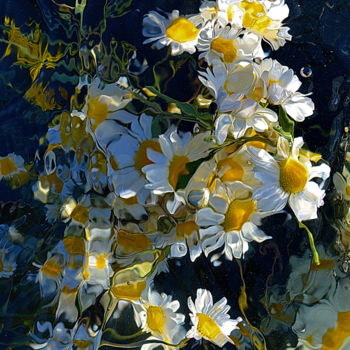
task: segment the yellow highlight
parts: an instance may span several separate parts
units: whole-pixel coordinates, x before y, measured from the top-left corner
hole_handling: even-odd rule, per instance
[[[150,248],[151,244],[150,240],[146,235],[137,233],[130,233],[126,231],[122,230],[119,230],[117,236],[117,244],[123,246],[124,249],[128,252],[140,252]]]
[[[56,67],[58,61],[65,56],[66,52],[62,52],[60,43],[55,55],[51,55],[52,49],[49,50],[49,44],[39,28],[39,24],[35,24],[34,30],[30,34],[31,38],[27,35],[21,33],[20,29],[16,26],[14,21],[8,17],[5,17],[4,23],[7,28],[3,31],[7,34],[8,40],[8,44],[3,57],[9,56],[14,49],[16,49],[17,57],[16,64],[22,65],[28,68],[32,81],[36,80],[42,68],[45,67],[51,69]]]
[[[335,261],[330,259],[321,259],[319,262],[319,264],[313,263],[312,262],[310,270],[313,271],[326,270],[330,270],[334,268],[335,266]]]
[[[5,158],[0,159],[0,175],[4,176],[8,176],[12,174],[18,170],[18,168],[14,160],[9,157],[5,157]]]
[[[66,250],[70,255],[84,255],[85,253],[85,248],[84,239],[80,237],[67,237],[63,239],[63,243]]]
[[[135,196],[128,198],[124,198],[120,197],[121,200],[127,205],[133,205],[138,204],[138,201],[136,196]]]
[[[181,155],[174,155],[174,156],[171,161],[169,167],[169,173],[168,180],[170,185],[175,189],[180,175],[188,175],[189,173],[187,169],[186,168],[186,164],[189,163],[189,159],[187,156]]]
[[[119,284],[110,288],[110,290],[114,297],[115,297],[119,299],[134,300],[139,300],[142,294],[146,287],[146,281],[136,281],[132,282],[128,282],[124,284]]]
[[[145,166],[153,163],[147,156],[147,149],[151,149],[157,152],[161,153],[161,148],[159,142],[155,140],[145,140],[140,143],[140,144],[138,149],[135,154],[134,158],[135,166],[136,170],[142,174],[142,168]]]
[[[272,20],[266,16],[266,11],[264,5],[258,2],[242,1],[240,6],[246,10],[243,16],[243,27],[263,33],[268,29],[270,25]]]
[[[251,216],[256,210],[256,202],[251,200],[244,201],[240,200],[233,200],[230,204],[226,213],[225,218],[223,225],[225,232],[236,231],[240,231],[245,222],[248,222]]]
[[[89,212],[87,208],[79,204],[78,203],[70,215],[73,220],[78,222],[82,224],[86,224],[89,218]]]
[[[170,26],[166,29],[166,33],[167,37],[177,42],[182,43],[189,42],[194,40],[198,37],[199,29],[195,27],[195,25],[187,19],[183,17],[179,18],[175,19]]]
[[[61,270],[61,266],[59,266],[56,260],[57,259],[51,258],[50,259],[46,261],[44,265],[40,268],[41,273],[45,274],[51,277],[57,277],[60,275],[62,268]]]
[[[301,192],[305,187],[307,183],[309,175],[306,167],[296,159],[290,157],[284,160],[279,163],[280,171],[280,185],[286,192],[295,194]]]
[[[211,44],[211,49],[212,49],[222,54],[223,54],[223,61],[226,63],[232,63],[237,57],[237,49],[235,45],[233,40],[229,40],[218,37],[218,38],[214,39]]]
[[[89,347],[89,346],[93,344],[92,343],[91,341],[83,340],[79,340],[75,339],[74,341],[73,339],[73,344],[75,344],[76,345],[78,349],[85,349]]]
[[[323,335],[322,342],[322,350],[338,350],[342,347],[344,343],[350,336],[350,310],[345,312],[339,312],[338,315],[337,324],[335,328],[331,328],[327,330],[327,332]]]
[[[162,333],[164,329],[166,319],[163,311],[161,307],[159,306],[149,306],[147,309],[147,324],[150,329],[154,332]]]
[[[105,103],[100,101],[98,97],[90,97],[89,100],[88,105],[87,116],[91,121],[92,127],[92,131],[95,131],[98,126],[107,118],[108,114],[108,105]]]
[[[350,187],[348,184],[345,188],[345,192],[349,197],[350,195]]]
[[[96,258],[96,268],[101,270],[105,268],[107,265],[107,254],[102,253],[102,254],[97,255]]]
[[[244,174],[244,170],[242,166],[237,162],[231,158],[226,158],[219,161],[217,166],[219,171],[223,170],[221,169],[227,168],[227,169],[224,173],[221,178],[221,180],[225,182],[236,181],[242,181],[243,179]]]
[[[188,222],[178,223],[176,226],[176,235],[179,239],[183,239],[184,237],[189,236],[194,232],[198,232],[199,228],[199,226],[194,222],[196,221],[186,221]]]
[[[198,313],[197,315],[198,319],[197,329],[200,335],[205,338],[209,340],[215,340],[221,332],[220,328],[217,324],[212,318],[207,315],[202,313]]]

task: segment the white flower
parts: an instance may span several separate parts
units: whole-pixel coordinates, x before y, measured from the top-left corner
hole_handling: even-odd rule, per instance
[[[264,86],[264,96],[272,105],[281,105],[284,110],[295,120],[299,122],[303,121],[307,117],[313,114],[314,108],[314,103],[307,95],[297,92],[301,85],[300,81],[296,75],[294,75],[294,71],[286,66],[281,65],[277,60],[266,59],[262,61],[260,66],[261,76]]]
[[[209,21],[213,22],[217,21],[218,24],[223,27],[229,24],[233,27],[240,28],[242,27],[242,19],[243,11],[239,7],[240,0],[224,0],[210,1],[204,0],[200,7],[200,15],[205,22]]]
[[[337,191],[345,200],[350,201],[350,173],[348,169],[344,165],[343,170],[341,175],[339,172],[334,173],[333,178],[333,182]]]
[[[232,98],[239,99],[245,96],[249,96],[253,93],[255,85],[256,84],[258,75],[257,66],[249,61],[245,60],[227,66],[219,59],[214,59],[212,67],[207,68],[206,72],[199,72],[199,79],[209,90],[212,96],[215,98],[219,108],[223,100],[229,95],[237,95]]]
[[[235,320],[230,319],[228,312],[230,308],[225,297],[224,297],[213,305],[213,298],[209,290],[202,289],[198,289],[195,302],[192,301],[191,297],[188,298],[188,306],[191,312],[190,315],[193,326],[187,333],[186,337],[198,340],[203,338],[215,344],[220,347],[224,346],[228,342],[234,344],[229,336],[233,330],[237,328],[237,324],[241,321],[239,319]]]
[[[182,326],[184,322],[185,316],[182,314],[175,312],[180,308],[180,303],[176,300],[172,300],[171,296],[164,293],[159,294],[155,291],[152,291],[149,287],[146,297],[141,299],[141,303],[133,303],[134,309],[135,321],[139,327],[146,332],[151,333],[151,336],[146,340],[160,340],[172,344],[176,344],[182,341],[185,335],[185,330]],[[166,350],[172,349],[173,347],[155,343],[147,344],[142,346],[142,350],[149,350],[157,347],[160,345]]]
[[[314,349],[331,350],[335,349],[340,350],[345,350],[349,348],[350,343],[349,328],[350,307],[347,303],[347,308],[343,310],[339,310],[333,302],[324,299],[312,306],[301,305],[297,313],[295,322],[292,327],[293,330],[299,338],[299,345],[303,345],[303,349],[308,350]],[[346,295],[347,299],[350,295]]]
[[[199,234],[200,233],[202,249],[207,257],[214,250],[224,246],[224,248],[220,255],[215,255],[210,259],[213,261],[217,260],[221,254],[225,254],[225,257],[229,260],[242,257],[249,247],[248,242],[255,241],[262,242],[270,237],[257,227],[261,224],[261,219],[273,213],[257,209],[257,202],[251,198],[252,188],[238,181],[224,184],[217,180],[215,191],[216,197],[212,202],[212,208],[208,206],[199,210],[197,213],[196,223],[200,226]]]
[[[200,31],[199,27],[203,20],[197,16],[192,17],[184,16],[179,16],[179,10],[173,10],[172,13],[167,14],[168,18],[165,17],[154,11],[149,12],[144,18],[143,23],[143,35],[149,38],[144,41],[144,44],[153,42],[152,47],[159,49],[165,46],[171,46],[171,51],[172,55],[179,55],[185,52],[194,53],[196,49],[196,45],[198,40],[198,36]]]
[[[264,53],[261,46],[261,39],[253,33],[246,33],[241,37],[239,32],[235,29],[228,26],[223,28],[217,24],[214,26],[208,26],[201,31],[198,44],[198,51],[205,51],[199,55],[199,59],[204,57],[207,62],[211,65],[215,59],[220,58],[225,64],[230,64],[240,60],[252,60],[255,58],[264,58]]]
[[[95,132],[99,125],[107,119],[114,119],[117,111],[125,107],[131,100],[132,96],[128,90],[120,87],[117,83],[105,84],[98,78],[94,78],[90,85],[88,83],[88,91],[85,104],[81,112],[75,111],[71,112],[73,116],[78,116],[82,119],[88,118],[88,128],[93,132]]]
[[[153,194],[160,195],[167,193],[174,193],[175,197],[174,202],[167,201],[168,209],[172,214],[183,200],[176,192],[176,188],[179,180],[180,175],[187,175],[188,171],[186,165],[191,162],[207,156],[209,152],[210,143],[204,140],[209,134],[209,132],[197,134],[194,137],[190,132],[179,134],[176,129],[172,127],[164,134],[159,136],[159,141],[162,153],[157,152],[152,149],[147,149],[147,155],[153,164],[146,165],[142,169],[149,183],[145,185],[145,188],[152,190]]]
[[[287,282],[287,289],[289,293],[290,300],[304,303],[305,304],[310,305],[318,302],[326,296],[329,291],[335,288],[337,282],[335,275],[339,276],[340,272],[337,268],[337,257],[329,255],[322,245],[318,245],[317,249],[320,259],[320,264],[316,265],[312,260],[311,254],[309,250],[306,251],[303,257],[293,256],[290,257],[290,263],[292,271]]]
[[[148,151],[152,150],[156,152],[161,152],[161,147],[159,141],[152,137],[152,130],[151,130],[153,118],[149,115],[143,114],[139,117],[125,111],[121,111],[118,116],[119,120],[128,122],[132,121],[130,127],[130,131],[125,128],[120,137],[107,136],[110,125],[106,125],[106,131],[104,139],[106,143],[106,150],[109,164],[108,173],[110,181],[116,194],[125,199],[130,199],[134,198],[134,202],[144,204],[149,198],[150,194],[150,190],[144,187],[147,181],[142,170],[145,166],[154,163],[148,155]]]
[[[274,50],[276,50],[285,44],[287,40],[291,40],[291,36],[288,32],[290,28],[284,27],[282,25],[283,20],[289,15],[289,9],[283,0],[272,1],[268,0],[258,0],[254,1],[246,0],[242,0],[239,6],[244,11],[242,21],[242,26],[248,30],[255,33],[260,36],[270,44]]]
[[[182,257],[186,255],[189,249],[189,252],[191,261],[195,261],[198,256],[202,253],[201,248],[199,242],[199,227],[192,216],[188,216],[185,220],[177,222],[174,228],[167,234],[162,234],[155,237],[156,244],[160,247],[171,246],[170,255],[169,257]]]
[[[215,121],[215,134],[218,144],[222,144],[226,139],[228,134],[229,135],[237,139],[243,137],[247,130],[251,128],[258,132],[264,132],[272,125],[270,124],[277,122],[278,118],[277,114],[269,108],[265,108],[256,102],[250,99],[236,100],[233,95],[224,99],[219,106],[219,110],[221,113]]]
[[[280,138],[278,142],[277,150],[278,154],[276,159],[264,150],[251,147],[247,147],[252,155],[252,160],[255,166],[255,175],[264,185],[254,190],[253,199],[258,201],[258,208],[264,208],[267,210],[279,211],[283,209],[288,202],[291,208],[299,221],[309,220],[317,218],[317,208],[323,205],[323,199],[325,192],[322,188],[325,180],[329,177],[330,169],[328,165],[313,166],[308,158],[300,155],[299,152],[303,144],[303,140],[300,136],[293,141],[291,149],[287,140]],[[311,181],[315,178],[319,178],[323,180],[321,184]]]

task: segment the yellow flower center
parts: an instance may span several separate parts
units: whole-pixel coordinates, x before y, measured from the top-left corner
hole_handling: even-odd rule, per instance
[[[287,158],[279,163],[280,171],[280,185],[286,192],[291,193],[298,193],[302,191],[307,183],[309,174],[307,168],[301,163],[299,161],[292,158]]]
[[[64,246],[65,248],[68,253],[72,255],[84,255],[85,253],[85,248],[84,239],[80,237],[67,237],[63,239]]]
[[[107,254],[103,253],[96,256],[96,268],[101,270],[105,268],[107,265]]]
[[[43,266],[41,268],[41,273],[45,274],[51,277],[58,277],[61,272],[61,268],[58,264],[56,260],[57,259],[52,258],[48,260],[47,260]]]
[[[137,233],[130,233],[124,230],[119,230],[117,236],[117,241],[118,245],[121,245],[128,252],[140,252],[149,249],[151,245],[151,241],[150,240],[146,235]]]
[[[193,232],[198,232],[199,227],[198,226],[194,221],[186,221],[188,222],[178,223],[176,226],[176,234],[177,238],[182,239],[186,236],[190,236]]]
[[[137,151],[134,158],[135,166],[136,170],[140,172],[142,175],[142,173],[141,169],[145,166],[153,163],[147,156],[147,149],[151,149],[157,152],[161,153],[161,150],[159,142],[155,140],[146,140],[141,142]]]
[[[147,324],[150,329],[155,332],[162,333],[163,330],[165,326],[165,316],[163,310],[160,306],[149,306],[147,310]]]
[[[242,181],[244,174],[244,170],[242,166],[237,162],[231,158],[226,158],[219,161],[217,167],[218,165],[218,170],[220,171],[225,168],[227,169],[221,177],[222,182],[238,181]]]
[[[188,157],[183,155],[174,155],[174,156],[170,163],[169,168],[169,173],[168,180],[170,185],[175,189],[180,175],[188,175],[189,173],[187,169],[186,168],[186,164],[190,162],[189,161]]]
[[[217,324],[212,318],[207,315],[202,313],[198,313],[197,315],[198,319],[197,329],[199,333],[202,337],[207,339],[210,340],[215,340],[217,337],[221,332],[220,328]]]
[[[119,284],[115,286],[114,286],[110,289],[112,293],[116,298],[120,299],[135,300],[139,300],[143,291],[145,290],[146,286],[146,281],[136,281],[132,282],[128,282],[123,284]]]
[[[265,8],[263,4],[257,2],[243,1],[240,6],[246,10],[243,16],[243,27],[251,29],[260,32],[264,33],[265,30],[269,27],[271,23],[271,19],[266,16],[266,12]]]
[[[89,212],[87,208],[79,204],[74,208],[74,209],[70,215],[73,220],[82,224],[84,224],[88,221],[89,217]]]
[[[174,20],[168,28],[167,26],[166,33],[167,37],[177,42],[183,43],[195,40],[197,38],[199,31],[192,22],[185,18],[181,17]]]
[[[212,49],[222,54],[223,54],[223,59],[225,63],[232,63],[237,57],[237,50],[233,41],[234,40],[229,40],[218,37],[218,38],[214,39],[211,44],[211,49]]]
[[[250,218],[256,209],[256,201],[248,200],[245,201],[241,200],[233,200],[230,204],[225,215],[225,219],[223,225],[225,232],[235,231],[239,231],[245,223],[249,221]]]
[[[350,187],[348,184],[345,188],[345,192],[349,197],[350,195]]]
[[[4,158],[0,159],[0,175],[5,176],[7,176],[17,171],[18,169],[17,165],[16,164],[13,159],[12,159],[8,157],[6,158]]]
[[[87,116],[91,121],[92,126],[92,130],[95,131],[98,126],[107,118],[108,114],[108,106],[106,103],[102,102],[97,98],[99,97],[90,97],[89,100],[88,105]]]

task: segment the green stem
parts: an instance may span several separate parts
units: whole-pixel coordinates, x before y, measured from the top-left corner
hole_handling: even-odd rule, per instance
[[[305,224],[299,221],[298,220],[299,228],[302,228],[306,230],[308,235],[310,246],[313,256],[314,261],[316,265],[320,265],[319,255],[315,246],[313,235],[311,231],[309,229]]]

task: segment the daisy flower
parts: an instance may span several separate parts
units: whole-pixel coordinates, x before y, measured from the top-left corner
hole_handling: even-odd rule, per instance
[[[345,200],[350,201],[350,173],[348,169],[344,165],[343,170],[341,175],[339,172],[334,173],[333,178],[333,182],[335,187],[337,191]]]
[[[198,258],[202,251],[199,242],[199,226],[196,224],[195,219],[192,215],[187,215],[186,219],[179,220],[171,230],[169,233],[164,234],[156,236],[155,241],[156,245],[160,247],[171,246],[169,258],[176,257],[182,257],[186,255],[189,250],[189,252],[191,261],[193,262]]]
[[[92,81],[88,86],[88,90],[84,106],[81,112],[77,111],[72,112],[72,116],[78,116],[83,120],[87,119],[88,123],[88,128],[93,132],[95,132],[99,125],[107,119],[114,119],[116,112],[126,106],[131,100],[132,96],[128,90],[121,88],[118,83],[106,84],[96,77]]]
[[[240,0],[224,0],[210,1],[204,0],[201,5],[199,9],[200,11],[200,15],[203,19],[206,22],[210,21],[212,23],[216,21],[222,28],[229,24],[233,27],[240,28],[242,27],[242,20],[243,12],[239,7]]]
[[[240,8],[244,11],[242,21],[242,26],[249,31],[253,32],[260,36],[271,45],[271,46],[275,51],[286,43],[286,40],[291,40],[291,36],[288,32],[290,28],[282,26],[282,22],[289,15],[289,8],[284,2],[284,0],[273,1],[267,0],[258,0],[256,1],[244,0],[240,2]]]
[[[227,299],[224,297],[214,304],[212,294],[207,290],[198,288],[195,302],[192,301],[191,297],[188,298],[188,306],[191,312],[190,316],[193,326],[187,333],[186,337],[198,340],[202,339],[206,339],[220,347],[224,346],[228,342],[234,344],[230,337],[229,337],[232,331],[237,328],[237,324],[240,322],[239,319],[235,320],[231,319],[228,313],[230,307],[227,303]]]
[[[219,109],[220,109],[222,103],[229,95],[231,99],[239,100],[245,98],[245,96],[249,96],[253,93],[256,82],[257,82],[258,74],[257,65],[246,60],[240,61],[234,64],[227,66],[218,57],[217,59],[213,59],[212,67],[208,67],[205,72],[200,70],[198,77],[202,84],[207,87],[210,93],[215,99]]]
[[[52,251],[48,253],[47,259],[43,265],[40,265],[33,263],[33,265],[39,268],[38,274],[36,280],[39,283],[41,295],[45,298],[49,297],[56,296],[60,288],[63,277],[64,268],[66,265],[67,258],[65,249],[61,240],[57,245]]]
[[[304,142],[301,136],[294,139],[291,149],[287,140],[283,138],[279,139],[277,147],[277,154],[275,158],[263,149],[257,149],[253,147],[248,147],[252,156],[252,160],[255,166],[254,170],[256,178],[264,184],[255,190],[252,198],[258,202],[257,206],[266,210],[279,211],[283,209],[288,202],[291,208],[299,221],[309,220],[317,218],[317,208],[323,205],[323,198],[325,194],[323,187],[325,180],[329,177],[330,169],[328,165],[312,166],[311,162],[308,158],[301,155],[300,150]],[[316,178],[324,180],[319,184],[312,180]]]
[[[219,255],[215,255],[210,259],[215,262],[223,253],[228,260],[233,260],[233,258],[241,258],[249,247],[248,243],[252,241],[261,242],[272,237],[266,235],[263,231],[258,228],[261,224],[261,219],[273,214],[265,209],[258,209],[256,200],[251,197],[252,188],[238,181],[223,185],[220,181],[217,181],[215,191],[217,195],[211,206],[200,209],[197,213],[196,223],[200,226],[199,234],[200,233],[202,249],[207,257],[212,252],[220,247],[224,246],[223,250]]]
[[[301,305],[297,312],[295,321],[292,327],[293,332],[298,336],[299,340],[298,345],[302,345],[304,349],[316,349],[331,350],[335,349],[344,350],[349,348],[350,342],[349,330],[350,332],[349,321],[350,313],[349,306],[343,309],[339,309],[334,303],[335,302],[325,299],[324,299],[312,306]]]
[[[265,108],[256,102],[250,99],[244,99],[236,100],[234,95],[224,99],[219,106],[219,111],[220,113],[218,117],[215,121],[215,134],[218,144],[224,143],[228,135],[229,135],[236,139],[243,137],[247,130],[251,128],[257,132],[263,132],[269,129],[270,126],[278,121],[278,117],[276,113],[269,108]]]
[[[118,138],[113,139],[113,137],[106,147],[109,163],[108,176],[116,194],[122,198],[138,203],[143,204],[150,199],[150,190],[144,187],[148,183],[142,169],[146,166],[152,164],[153,162],[148,155],[148,151],[152,150],[156,152],[162,152],[159,140],[152,137],[152,123],[153,119],[150,115],[142,114],[139,118],[135,115],[124,111],[119,113],[118,120],[125,122],[132,121],[130,125],[130,131],[126,131]]]
[[[302,84],[296,75],[294,75],[294,71],[286,66],[281,65],[277,60],[264,59],[259,67],[261,76],[260,79],[263,81],[265,96],[268,102],[274,105],[280,105],[286,112],[289,115],[298,122],[303,121],[307,117],[313,114],[314,108],[314,103],[307,95],[297,92],[301,85]]]
[[[165,46],[171,46],[171,55],[181,55],[184,51],[192,54],[196,51],[196,47],[200,30],[199,28],[204,20],[199,16],[180,16],[178,10],[173,10],[172,13],[168,13],[167,18],[154,11],[152,11],[146,15],[143,21],[143,35],[149,39],[144,40],[144,44],[153,43],[152,47],[159,49]]]
[[[201,31],[198,43],[198,51],[204,51],[199,55],[199,59],[203,58],[207,61],[209,65],[213,64],[215,59],[219,58],[226,64],[230,64],[240,60],[252,60],[255,58],[264,58],[264,53],[261,46],[261,39],[253,33],[246,33],[241,37],[239,32],[234,28],[227,26],[223,28],[217,24],[214,26],[208,26]]]
[[[141,299],[141,302],[137,304],[133,304],[136,324],[146,332],[151,333],[151,336],[146,340],[161,340],[168,343],[177,344],[183,340],[185,336],[185,330],[182,326],[186,317],[182,314],[175,312],[180,308],[180,303],[176,300],[172,300],[171,296],[164,293],[159,294],[158,292],[153,291],[149,288],[146,297]],[[161,344],[153,343],[155,344],[146,344],[142,346],[141,350],[149,350],[157,347]],[[164,349],[169,350],[173,348],[172,346],[161,345]]]
[[[189,132],[179,134],[175,127],[171,127],[168,132],[159,136],[159,141],[162,153],[157,152],[152,149],[148,149],[147,155],[153,164],[146,165],[142,169],[149,183],[144,186],[149,189],[156,195],[162,195],[168,193],[174,193],[174,202],[167,201],[167,207],[170,212],[174,213],[178,206],[183,202],[183,198],[176,193],[176,189],[180,176],[189,174],[186,165],[191,162],[207,156],[209,152],[210,143],[204,140],[208,136],[210,132],[200,133],[194,136]]]

